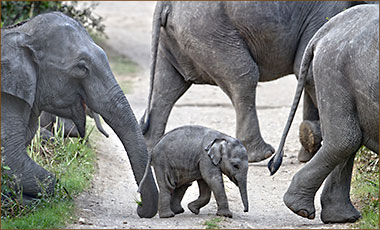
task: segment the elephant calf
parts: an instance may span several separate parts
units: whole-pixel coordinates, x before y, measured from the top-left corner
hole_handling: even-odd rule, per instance
[[[284,196],[284,201],[288,208],[297,214],[310,219],[315,218],[314,198],[317,191],[325,180],[325,184],[321,196],[321,218],[324,223],[343,222],[353,222],[360,218],[360,214],[351,203],[350,196],[350,185],[355,154],[362,145],[378,153],[379,149],[379,13],[379,5],[366,5],[353,7],[335,16],[320,29],[311,40],[306,49],[302,62],[297,91],[278,153],[269,165],[272,174],[276,172],[281,162],[283,145],[303,89],[307,73],[312,73],[314,79],[323,140],[323,144],[311,161],[295,174],[289,187]]]
[[[163,136],[160,140],[154,147],[151,152],[146,171],[147,172],[151,163],[154,168],[160,191],[159,200],[159,214],[160,218],[166,218],[171,217],[184,211],[180,204],[184,194],[193,181],[197,180],[200,194],[198,198],[187,206],[193,213],[198,214],[200,209],[210,201],[211,191],[213,192],[218,206],[218,210],[216,214],[221,216],[232,217],[232,213],[229,209],[228,202],[224,188],[222,173],[228,176],[231,181],[236,184],[239,188],[244,207],[244,212],[248,211],[247,185],[248,157],[246,149],[240,141],[217,131],[205,127],[197,126],[184,126],[171,131]],[[145,178],[145,175],[140,185],[142,185]]]

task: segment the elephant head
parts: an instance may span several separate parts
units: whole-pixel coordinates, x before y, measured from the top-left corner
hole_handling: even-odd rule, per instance
[[[211,142],[205,149],[214,165],[219,166],[222,172],[237,186],[238,186],[244,207],[244,212],[248,212],[247,182],[248,164],[248,155],[246,149],[243,145],[239,140],[230,138],[224,139],[216,139]]]
[[[80,134],[84,136],[85,124],[85,105],[95,112],[102,116],[105,121],[114,131],[120,139],[126,149],[137,184],[142,180],[148,155],[146,145],[139,126],[132,110],[126,98],[112,73],[105,52],[94,42],[81,24],[69,17],[57,12],[53,12],[37,16],[22,24],[6,29],[2,29],[1,58],[2,72],[2,81],[1,88],[2,92],[22,100],[28,105],[31,111],[46,111],[73,120]],[[137,207],[137,211],[140,217],[152,217],[157,213],[158,193],[151,171],[147,180],[142,187],[141,193],[142,205]],[[20,156],[16,156],[14,161],[20,161]],[[12,157],[8,156],[8,161],[12,161]],[[24,167],[22,162],[19,162],[20,167]],[[28,172],[34,172],[32,167]],[[25,159],[27,155],[23,152]]]

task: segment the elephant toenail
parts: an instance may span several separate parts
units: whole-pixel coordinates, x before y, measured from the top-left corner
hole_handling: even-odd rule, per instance
[[[304,217],[308,218],[308,212],[306,210],[302,209],[298,211],[297,214],[303,217]]]

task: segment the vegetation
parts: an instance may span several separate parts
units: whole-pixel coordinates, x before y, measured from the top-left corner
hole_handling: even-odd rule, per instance
[[[105,36],[104,31],[105,27],[102,23],[103,19],[101,16],[94,15],[93,12],[97,4],[92,2],[89,6],[78,7],[78,2],[45,1],[1,1],[1,25],[6,26],[18,23],[33,17],[39,14],[48,12],[53,11],[60,11],[82,23],[89,33],[96,34],[100,36]]]
[[[2,172],[1,185],[2,204],[1,209],[1,229],[25,228],[30,229],[51,229],[64,227],[72,218],[74,211],[74,204],[73,197],[80,193],[89,186],[94,170],[95,152],[88,146],[88,139],[93,129],[93,125],[87,132],[86,138],[63,138],[63,134],[62,130],[57,130],[54,140],[44,143],[41,139],[38,131],[32,142],[28,149],[29,156],[43,167],[56,175],[57,181],[55,187],[53,196],[49,196],[45,194],[41,194],[41,199],[37,199],[29,202],[24,202],[21,192],[17,193],[12,188],[17,185],[14,179],[4,173],[11,168],[2,164],[1,167]]]
[[[354,205],[358,208],[361,213],[362,217],[357,223],[353,224],[353,228],[368,229],[379,229],[379,156],[366,148],[362,147],[358,152],[355,158],[354,172],[352,180],[352,190],[351,192]]]
[[[204,222],[204,224],[206,227],[206,229],[220,229],[221,227],[219,225],[221,221],[222,223],[222,218],[218,217],[211,219]]]

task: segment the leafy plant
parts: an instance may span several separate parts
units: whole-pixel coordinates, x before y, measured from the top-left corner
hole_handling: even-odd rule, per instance
[[[368,229],[379,229],[379,156],[366,148],[362,147],[357,153],[355,159],[354,172],[352,180],[352,198],[355,205],[361,213],[362,217],[358,222],[353,225],[355,228]]]
[[[2,162],[2,185],[1,228],[27,228],[31,229],[50,228],[57,228],[64,227],[66,223],[74,213],[74,202],[72,197],[83,191],[90,183],[94,170],[95,152],[88,146],[88,139],[94,127],[94,125],[87,129],[87,134],[85,138],[64,138],[63,132],[64,127],[57,127],[54,138],[49,141],[43,141],[39,134],[39,129],[28,149],[29,156],[43,167],[56,175],[57,180],[54,190],[54,195],[48,195],[43,191],[40,195],[39,199],[32,200],[31,202],[25,202],[22,197],[22,191],[14,189],[17,185],[13,179],[5,173],[11,169]],[[42,183],[41,187],[44,187]]]
[[[206,229],[220,229],[219,223],[222,221],[222,218],[218,217],[211,219],[204,222],[204,225],[206,225]]]
[[[95,34],[102,36],[105,36],[104,31],[106,25],[102,24],[103,18],[100,16],[94,15],[93,11],[97,5],[96,3],[91,3],[90,5],[79,8],[77,2],[46,1],[1,1],[1,26],[7,26],[15,24],[23,21],[33,17],[39,14],[52,11],[60,11],[82,23],[83,25],[90,33]]]

